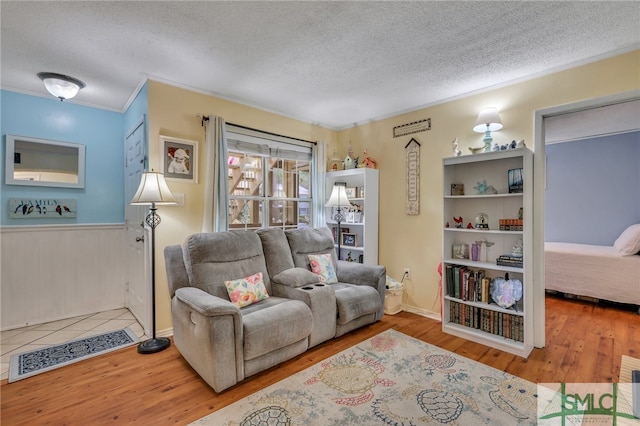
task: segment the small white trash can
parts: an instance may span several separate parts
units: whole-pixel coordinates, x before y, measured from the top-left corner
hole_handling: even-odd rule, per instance
[[[385,294],[384,311],[385,314],[393,315],[398,313],[402,311],[402,299],[404,291],[403,283],[398,282],[392,278],[388,277],[387,278],[386,290]]]

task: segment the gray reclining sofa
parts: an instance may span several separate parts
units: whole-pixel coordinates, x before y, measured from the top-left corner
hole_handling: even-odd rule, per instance
[[[187,238],[183,244],[168,246],[164,251],[172,311],[174,344],[194,370],[218,393],[250,376],[299,355],[315,345],[381,319],[384,313],[386,274],[385,266],[373,266],[336,260],[332,232],[327,228],[311,228],[288,230],[269,228],[256,231],[238,230],[228,232],[195,234]],[[224,281],[247,277],[261,271],[269,298],[241,308],[231,303]],[[329,254],[339,282],[323,285],[309,267],[309,254]]]

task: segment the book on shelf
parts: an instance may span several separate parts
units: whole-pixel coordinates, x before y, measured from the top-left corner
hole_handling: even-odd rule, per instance
[[[521,268],[523,267],[523,256],[518,256],[508,255],[500,255],[496,260],[496,264],[500,266],[505,266]]]
[[[471,328],[480,330],[487,333],[503,337],[518,342],[524,342],[524,320],[523,316],[506,313],[469,305],[463,303],[451,301],[449,307],[449,322]]]

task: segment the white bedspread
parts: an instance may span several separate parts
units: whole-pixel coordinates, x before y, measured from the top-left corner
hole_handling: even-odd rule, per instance
[[[614,247],[579,244],[546,242],[545,247],[545,288],[550,290],[624,303],[640,305],[640,255],[630,256],[620,256]]]

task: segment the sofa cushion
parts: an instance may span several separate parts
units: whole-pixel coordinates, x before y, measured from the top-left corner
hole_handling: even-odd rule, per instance
[[[378,291],[372,287],[364,285],[356,285],[341,283],[331,285],[335,291],[338,313],[337,324],[345,324],[364,315],[373,313],[379,310],[382,304]]]
[[[235,280],[225,281],[225,285],[230,299],[233,304],[240,308],[244,307],[268,298],[269,296],[266,291],[263,280],[263,274],[260,272],[247,277]]]
[[[296,288],[314,284],[320,283],[319,277],[307,269],[295,267],[284,271],[272,277],[272,283],[281,284],[289,287]]]
[[[320,228],[312,228],[292,229],[285,231],[294,265],[302,268],[309,269],[309,254],[321,254],[330,253],[333,266],[337,271],[337,260],[335,254],[335,250],[332,233],[330,229],[325,226]]]
[[[263,228],[256,231],[261,241],[262,245],[268,272],[270,277],[274,277],[283,271],[294,267],[288,242],[284,232],[281,228]]]
[[[208,293],[230,301],[224,282],[248,276],[259,272],[263,274],[264,283],[267,293],[271,294],[271,286],[260,239],[254,231],[244,230],[236,230],[227,232],[199,233],[188,237],[182,245],[184,262],[191,286],[199,288]]]
[[[331,254],[327,253],[323,254],[312,254],[308,255],[310,267],[312,272],[317,275],[321,283],[330,284],[337,283],[338,281],[337,276],[335,270],[331,261]]]
[[[292,344],[306,338],[311,334],[313,323],[311,310],[303,301],[274,297],[270,298],[244,308],[240,311],[243,317],[244,347],[244,360],[250,360],[270,352]]]

